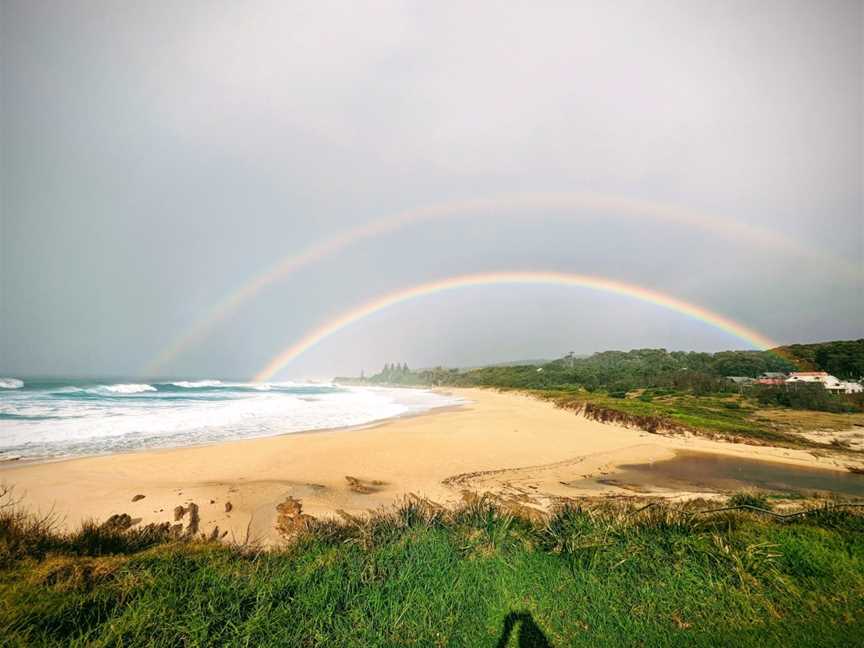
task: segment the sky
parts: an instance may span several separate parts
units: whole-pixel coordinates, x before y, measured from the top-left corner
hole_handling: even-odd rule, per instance
[[[145,2],[0,0],[0,375],[250,377],[307,333],[384,294],[457,275],[499,271],[548,271],[586,274],[656,290],[720,314],[781,343],[859,338],[864,332],[864,4],[855,0],[714,0],[590,2]],[[368,374],[387,362],[458,366],[644,346],[712,351],[748,347],[747,342],[708,324],[647,302],[569,285],[470,286],[401,303],[362,319],[317,344],[284,368],[280,378]],[[267,283],[214,318],[219,306],[280,263],[334,239],[343,243]],[[366,225],[417,211],[434,215],[352,239]]]

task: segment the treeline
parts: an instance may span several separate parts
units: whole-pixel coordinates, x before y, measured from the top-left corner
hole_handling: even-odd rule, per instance
[[[792,371],[794,367],[791,362],[771,352],[747,351],[726,351],[713,354],[696,352],[668,351],[664,349],[638,349],[629,351],[608,351],[581,358],[570,355],[543,365],[503,366],[486,367],[463,372],[440,368],[411,373],[415,384],[466,386],[472,385],[540,389],[582,388],[590,391],[602,389],[611,392],[625,392],[639,388],[664,388],[701,394],[737,390],[724,376],[734,375],[754,377],[769,371]]]
[[[864,376],[864,339],[836,341],[808,344],[796,344],[778,348],[776,352],[793,360],[801,370],[820,370],[825,371],[839,378],[857,380]]]

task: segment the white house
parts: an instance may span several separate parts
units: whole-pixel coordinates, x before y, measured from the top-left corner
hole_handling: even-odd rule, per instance
[[[822,371],[815,372],[794,372],[789,375],[785,382],[788,384],[801,383],[817,383],[822,384],[824,388],[833,392],[850,394],[855,393],[861,393],[864,389],[860,383],[849,381],[842,381],[834,376]]]
[[[840,387],[844,393],[849,394],[860,393],[864,392],[864,387],[861,383],[852,381],[841,381]]]

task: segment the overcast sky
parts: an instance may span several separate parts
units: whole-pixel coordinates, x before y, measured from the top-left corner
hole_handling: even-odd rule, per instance
[[[506,207],[486,214],[458,213],[360,241],[269,286],[172,358],[160,373],[196,377],[247,377],[312,328],[378,295],[446,276],[493,270],[554,270],[603,276],[659,290],[721,313],[783,343],[864,336],[864,187],[864,18],[861,1],[809,0],[560,2],[129,2],[0,0],[2,243],[0,375],[137,375],[217,302],[283,258],[366,222],[418,207],[494,199]],[[497,286],[464,289],[395,306],[330,337],[285,370],[285,377],[323,377],[376,369],[384,362],[460,365],[645,346],[705,350],[746,347],[746,343],[696,320],[627,298],[556,286]],[[611,210],[523,204],[507,210],[508,196],[553,192],[673,206],[690,224]],[[697,226],[707,216],[730,227]],[[749,237],[742,223],[768,234]]]

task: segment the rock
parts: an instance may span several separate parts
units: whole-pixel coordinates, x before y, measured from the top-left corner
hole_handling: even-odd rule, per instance
[[[159,523],[151,523],[143,527],[142,531],[145,533],[159,536],[163,538],[169,537],[173,535],[170,522],[165,522]]]
[[[316,518],[307,514],[302,514],[302,502],[289,496],[284,502],[276,507],[277,514],[276,528],[278,532],[284,536],[291,536],[306,528],[309,523]]]
[[[186,530],[186,534],[191,536],[198,533],[200,520],[198,505],[193,502],[189,502],[188,506],[184,507],[178,505],[174,510],[174,522],[178,521],[184,518],[188,512],[189,515],[188,524]]]
[[[348,488],[353,492],[360,494],[371,494],[377,492],[382,489],[379,487],[386,485],[383,481],[375,479],[369,480],[346,475],[345,478],[348,484]]]
[[[104,529],[121,530],[125,530],[131,527],[134,522],[129,514],[124,513],[122,514],[115,514],[109,517],[100,527]]]
[[[189,520],[187,528],[187,532],[189,535],[193,535],[197,533],[199,528],[200,519],[198,511],[199,510],[198,505],[194,503],[190,503],[187,508],[189,515]]]
[[[298,500],[290,496],[281,504],[277,505],[277,512],[288,517],[296,517],[302,514],[302,503]]]
[[[228,513],[232,511],[233,507],[232,503],[229,501],[230,502],[226,502],[224,506],[225,512]]]
[[[142,494],[137,494],[132,498],[131,502],[136,502],[140,500],[145,498],[146,496]]]

